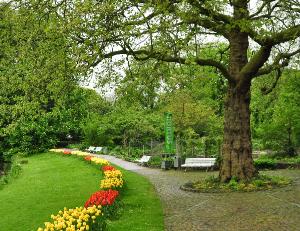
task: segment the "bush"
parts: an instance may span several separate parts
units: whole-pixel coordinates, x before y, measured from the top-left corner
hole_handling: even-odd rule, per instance
[[[161,166],[161,162],[162,160],[161,156],[152,156],[149,161],[148,164],[150,167],[159,167]]]
[[[75,143],[73,144],[68,144],[66,148],[73,149],[85,150],[87,147],[84,143]]]
[[[234,177],[227,183],[221,183],[217,177],[210,177],[202,181],[197,182],[193,183],[187,183],[180,188],[185,190],[189,190],[201,192],[220,192],[243,191],[247,192],[251,191],[266,190],[276,187],[280,187],[285,186],[291,183],[291,180],[283,177],[273,176],[260,175],[248,181],[239,181]]]
[[[144,153],[146,151],[142,149],[137,147],[130,147],[124,148],[120,146],[116,146],[116,147],[112,149],[109,153],[109,154],[120,158],[129,161],[133,161],[140,158]]]
[[[0,189],[2,189],[5,184],[7,184],[13,179],[18,177],[22,169],[20,163],[18,163],[15,159],[14,157],[13,160],[9,167],[9,169],[6,174],[1,177],[0,175]]]
[[[254,164],[257,169],[275,169],[277,165],[277,162],[275,160],[269,159],[258,159],[254,161]]]

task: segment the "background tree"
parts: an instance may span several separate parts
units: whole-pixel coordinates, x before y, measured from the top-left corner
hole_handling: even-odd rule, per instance
[[[252,113],[252,122],[253,136],[256,143],[256,148],[261,148],[270,149],[278,152],[282,155],[292,156],[296,155],[296,148],[299,147],[300,141],[299,137],[300,125],[300,97],[298,89],[300,80],[299,71],[286,70],[283,74],[276,87],[270,94],[264,96],[265,82],[274,81],[274,76],[269,76],[269,78],[261,79],[257,79],[253,85],[253,94],[252,108],[254,108],[254,113]]]
[[[219,141],[222,137],[222,112],[223,104],[222,93],[226,87],[224,83],[220,83],[220,78],[212,68],[206,68],[195,65],[177,65],[172,63],[154,62],[150,59],[142,62],[133,61],[125,72],[125,76],[119,83],[116,89],[117,94],[116,103],[127,103],[129,108],[131,104],[140,105],[134,110],[144,110],[148,113],[147,120],[153,115],[160,113],[162,118],[163,112],[168,111],[172,111],[175,124],[176,139],[178,146],[178,153],[185,156],[212,155],[214,156],[219,154]],[[121,113],[119,116],[124,117]]]
[[[76,63],[68,56],[68,50],[66,38],[62,32],[61,21],[55,16],[48,15],[47,19],[42,19],[40,15],[23,6],[16,8],[16,4],[0,3],[0,25],[1,29],[0,36],[0,104],[0,163],[4,159],[9,160],[14,153],[34,153],[54,146],[60,141],[65,140],[67,135],[71,135],[78,140],[81,132],[80,124],[88,112],[87,98],[82,88],[78,86],[78,76],[75,72]]]
[[[252,79],[274,72],[280,74],[282,68],[288,66],[292,58],[299,54],[299,38],[300,34],[299,15],[299,2],[295,0],[268,0],[253,2],[248,0],[204,1],[117,1],[109,0],[100,2],[95,0],[79,1],[63,1],[59,2],[50,0],[41,1],[25,0],[20,3],[26,2],[39,9],[42,15],[46,12],[55,12],[66,23],[65,30],[75,44],[69,45],[73,50],[72,57],[77,58],[77,63],[84,68],[94,67],[104,60],[116,55],[129,55],[140,61],[150,59],[155,59],[159,61],[190,65],[209,66],[218,70],[228,83],[224,112],[224,137],[222,149],[222,162],[219,175],[221,181],[226,182],[234,176],[238,179],[245,180],[252,178],[257,172],[253,165],[252,155],[250,124],[250,91]],[[207,48],[207,40],[220,41],[220,38],[227,45],[226,49],[222,48],[212,58],[201,51]],[[249,43],[253,43],[250,55]]]
[[[220,170],[220,179],[224,182],[230,180],[232,176],[245,180],[249,179],[257,174],[256,170],[253,165],[250,126],[250,89],[252,79],[286,67],[292,58],[300,52],[299,45],[300,26],[298,21],[299,15],[299,1],[259,1],[254,7],[250,7],[250,0],[214,1],[106,1],[91,1],[76,2],[70,12],[76,20],[72,22],[73,31],[71,36],[78,44],[81,56],[82,63],[88,66],[96,66],[104,59],[120,54],[131,55],[137,60],[154,59],[182,64],[208,66],[216,68],[228,82],[228,89],[225,101],[224,118],[224,138],[222,150],[222,162]],[[219,54],[213,59],[203,56],[201,50],[207,34],[218,40],[221,36],[229,47],[227,51],[220,50]],[[251,55],[249,55],[249,44],[252,40],[254,44]],[[224,56],[228,57],[228,64],[222,61]],[[190,47],[197,47],[196,51]]]

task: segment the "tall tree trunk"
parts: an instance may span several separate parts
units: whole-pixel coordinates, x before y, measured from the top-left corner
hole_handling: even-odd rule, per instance
[[[235,86],[229,86],[227,94],[227,98],[225,103],[224,120],[224,139],[222,149],[222,161],[219,175],[222,182],[228,182],[233,176],[240,180],[247,180],[255,176],[257,172],[254,166],[252,156],[251,138],[250,123],[250,111],[249,107],[250,103],[250,83],[248,89],[244,91],[236,91]]]
[[[254,166],[252,156],[251,134],[250,127],[250,94],[251,80],[243,79],[245,77],[240,74],[241,69],[248,63],[247,52],[249,44],[248,39],[248,35],[240,31],[232,30],[232,32],[229,40],[230,44],[230,50],[229,71],[234,80],[229,82],[225,103],[224,114],[224,138],[222,148],[222,160],[219,175],[221,182],[228,182],[232,177],[236,177],[239,180],[246,180],[250,179],[257,174],[257,172]],[[237,11],[236,16],[239,17],[242,11]]]

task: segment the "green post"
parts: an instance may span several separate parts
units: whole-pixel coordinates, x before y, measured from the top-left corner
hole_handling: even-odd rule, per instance
[[[172,119],[172,113],[167,112],[164,114],[165,124],[165,153],[167,153],[171,154],[175,153],[174,136],[174,129]]]

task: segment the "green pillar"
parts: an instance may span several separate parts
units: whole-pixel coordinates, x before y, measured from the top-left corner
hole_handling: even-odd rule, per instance
[[[172,118],[172,113],[167,112],[164,114],[165,130],[165,153],[167,153],[171,154],[175,153],[174,133],[174,130]]]

